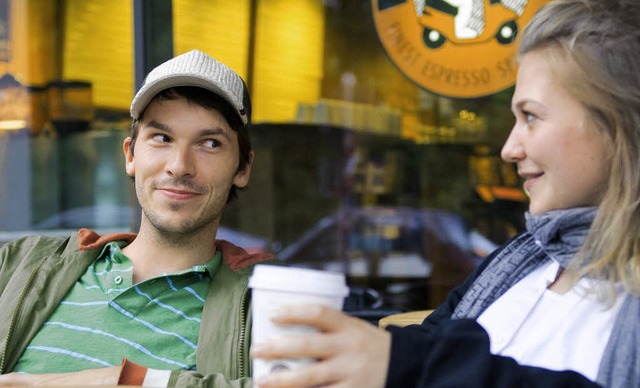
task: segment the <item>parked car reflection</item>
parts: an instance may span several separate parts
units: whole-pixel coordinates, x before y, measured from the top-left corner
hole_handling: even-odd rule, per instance
[[[442,302],[449,291],[461,282],[482,260],[485,254],[494,249],[495,245],[467,227],[461,215],[441,210],[389,207],[367,207],[352,209],[343,209],[320,220],[314,227],[302,234],[298,240],[278,253],[279,258],[295,266],[342,272],[346,274],[352,286],[369,287],[379,291],[386,307],[401,310],[430,308]]]

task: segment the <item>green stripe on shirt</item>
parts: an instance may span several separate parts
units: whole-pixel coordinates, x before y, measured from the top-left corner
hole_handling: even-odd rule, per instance
[[[132,284],[133,264],[121,251],[117,243],[109,243],[94,262],[77,282],[49,319],[38,332],[24,352],[15,368],[14,372],[36,373],[69,372],[121,364],[122,357],[126,357],[131,361],[155,369],[175,370],[180,369],[195,369],[197,343],[203,306],[211,280],[211,276],[220,264],[222,255],[218,253],[204,265],[199,265],[184,271],[147,280],[136,285]]]

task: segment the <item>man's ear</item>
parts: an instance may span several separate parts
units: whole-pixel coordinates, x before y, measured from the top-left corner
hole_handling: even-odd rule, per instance
[[[134,160],[132,142],[132,137],[127,137],[123,143],[123,151],[125,159],[125,167],[127,175],[133,177],[135,174]]]
[[[239,188],[243,188],[248,185],[251,171],[252,164],[254,159],[254,153],[252,150],[249,155],[248,161],[243,169],[237,172],[233,182],[235,186]]]

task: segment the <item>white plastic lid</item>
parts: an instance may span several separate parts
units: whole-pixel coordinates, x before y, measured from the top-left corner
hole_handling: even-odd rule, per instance
[[[255,266],[252,275],[249,280],[249,288],[256,288],[288,292],[305,293],[346,297],[349,291],[344,274],[335,272],[330,272],[318,270],[272,265],[259,264]]]

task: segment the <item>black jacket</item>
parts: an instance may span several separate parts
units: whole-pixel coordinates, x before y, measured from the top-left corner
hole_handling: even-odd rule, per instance
[[[534,387],[546,388],[567,387],[599,387],[601,386],[573,371],[554,371],[536,367],[519,365],[513,358],[490,354],[490,343],[488,334],[474,319],[451,319],[453,311],[476,278],[497,255],[500,249],[490,255],[466,281],[450,293],[444,303],[428,316],[421,325],[412,325],[404,328],[389,326],[392,337],[391,353],[386,386],[392,388],[429,387],[484,387],[489,388]]]

